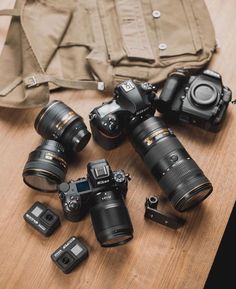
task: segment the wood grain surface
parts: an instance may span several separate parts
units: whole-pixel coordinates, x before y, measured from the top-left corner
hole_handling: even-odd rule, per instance
[[[231,105],[223,128],[217,135],[188,126],[171,125],[177,136],[214,185],[214,192],[203,204],[192,211],[181,215],[188,220],[186,225],[177,231],[172,230],[144,219],[144,202],[146,197],[152,194],[161,194],[160,188],[128,141],[113,151],[105,151],[91,140],[85,150],[74,158],[67,175],[67,179],[75,179],[86,174],[86,165],[89,161],[105,157],[114,169],[123,168],[132,175],[126,202],[135,228],[134,239],[126,245],[111,249],[103,249],[96,240],[89,216],[79,223],[72,223],[64,219],[57,194],[40,193],[29,188],[22,182],[22,171],[29,153],[42,141],[33,128],[34,118],[40,110],[16,110],[0,108],[0,193],[0,289],[144,289],[202,289],[206,280],[233,206],[235,201],[236,172],[236,119],[235,114],[236,106]],[[210,67],[222,74],[225,85],[229,86],[235,96],[236,90],[235,72],[236,68],[236,37],[236,0],[206,0],[214,24],[219,45],[218,51],[211,62]],[[90,248],[90,257],[70,275],[65,275],[51,262],[50,254],[72,235],[81,236]],[[31,228],[23,219],[23,213],[36,201],[45,202],[61,215],[62,225],[56,233],[48,238],[42,236]],[[51,99],[59,99],[64,101],[83,116],[89,128],[88,113],[96,106],[106,99],[97,93],[90,91],[79,92],[75,91],[66,91],[52,94]],[[8,17],[0,17],[0,49],[2,46],[9,21]],[[8,0],[1,0],[0,9],[10,7],[14,1]]]

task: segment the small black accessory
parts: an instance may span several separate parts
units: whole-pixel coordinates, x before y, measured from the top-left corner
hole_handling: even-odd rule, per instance
[[[61,101],[54,100],[42,109],[38,115],[35,121],[35,129],[40,135],[46,139],[52,139],[57,141],[64,145],[64,146],[68,152],[72,151],[77,152],[81,151],[87,144],[90,139],[91,135],[83,121],[83,118]]]
[[[58,215],[53,212],[50,208],[43,204],[39,202],[35,202],[33,205],[23,216],[26,222],[28,223],[34,228],[45,236],[50,236],[60,225],[60,219]]]
[[[51,255],[51,258],[56,265],[66,274],[69,273],[78,266],[81,262],[87,258],[89,254],[88,249],[82,241],[78,238],[74,236],[70,238],[60,247]]]
[[[181,218],[179,218],[171,214],[164,212],[158,210],[157,208],[159,201],[159,200],[158,196],[150,196],[150,197],[146,199],[145,206],[145,217],[151,220],[173,229],[177,229],[182,226],[183,226],[185,222],[186,221]]]
[[[64,148],[61,144],[53,140],[46,140],[32,152],[30,154],[24,168],[23,173],[23,179],[26,184],[31,187],[37,190],[49,192],[53,192],[57,190],[57,185],[64,181],[67,170],[67,163]]]
[[[59,192],[65,217],[71,221],[79,221],[90,211],[94,229],[97,239],[103,247],[109,247],[121,245],[126,243],[133,238],[133,228],[129,214],[124,202],[128,186],[129,175],[125,174],[123,170],[112,171],[109,164],[105,159],[88,163],[87,169],[88,173],[86,178],[81,178],[76,181],[71,181],[67,183],[63,183],[59,185]]]
[[[232,97],[232,93],[230,89],[223,86],[221,75],[211,70],[206,70],[198,75],[190,76],[186,70],[180,69],[172,73],[171,73],[165,83],[161,93],[156,102],[157,110],[172,119],[196,125],[207,130],[215,132],[219,130],[224,119],[228,105],[230,102]]]
[[[160,118],[154,116],[155,110],[155,87],[148,83],[142,83],[132,80],[128,80],[118,85],[115,89],[114,97],[111,101],[103,103],[101,106],[95,108],[90,114],[90,123],[94,139],[101,146],[106,149],[111,149],[116,147],[125,139],[125,135],[128,135],[133,146],[157,180],[175,209],[182,212],[190,209],[204,200],[212,192],[213,188],[210,182],[176,137],[175,135]]]

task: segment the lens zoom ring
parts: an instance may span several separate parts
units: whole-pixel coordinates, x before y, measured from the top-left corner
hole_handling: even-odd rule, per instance
[[[149,168],[151,171],[157,163],[167,155],[167,153],[170,153],[179,149],[183,149],[183,147],[181,143],[174,137],[175,138],[171,138],[167,137],[169,138],[163,139],[152,147],[146,154],[143,158],[145,163]]]
[[[190,160],[185,160],[173,167],[160,179],[159,183],[161,187],[165,192],[167,196],[176,189],[176,187],[182,183],[188,184],[189,180],[189,179],[196,178],[196,176],[200,176],[204,174],[201,170],[192,159],[188,159]],[[156,177],[155,167],[152,172]]]

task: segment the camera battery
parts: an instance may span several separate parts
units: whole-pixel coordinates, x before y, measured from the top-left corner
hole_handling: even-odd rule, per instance
[[[33,205],[23,216],[26,222],[28,223],[34,228],[45,236],[50,236],[60,225],[60,219],[58,215],[56,214],[49,208],[43,204],[39,202],[35,202]]]
[[[69,273],[75,268],[85,259],[88,257],[88,249],[80,239],[74,236],[73,236],[69,239],[51,255],[51,257],[53,261],[65,274]]]

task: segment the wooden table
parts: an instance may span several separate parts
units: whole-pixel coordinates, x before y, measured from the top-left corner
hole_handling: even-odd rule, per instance
[[[189,152],[212,182],[214,186],[214,192],[204,203],[193,211],[181,215],[187,219],[187,225],[176,231],[144,219],[144,202],[146,197],[152,194],[160,194],[161,190],[129,143],[125,142],[120,148],[112,151],[105,151],[91,140],[85,150],[76,157],[70,167],[67,175],[68,179],[86,175],[86,162],[105,157],[115,169],[122,168],[128,171],[132,177],[126,202],[132,219],[135,231],[134,239],[126,245],[111,249],[103,249],[96,240],[89,216],[79,223],[72,223],[64,219],[57,194],[40,193],[29,188],[23,183],[21,173],[28,155],[42,140],[33,128],[34,119],[39,109],[25,111],[0,108],[0,130],[1,134],[0,153],[0,188],[1,194],[0,225],[0,289],[7,289],[88,289],[152,289],[201,289],[204,285],[235,201],[235,189],[236,129],[235,106],[230,106],[223,129],[216,135],[188,126],[178,126],[172,127]],[[236,90],[235,72],[236,54],[236,20],[235,16],[236,6],[235,0],[206,0],[214,23],[220,47],[209,66],[222,74],[225,85],[229,86],[235,96]],[[72,235],[78,235],[84,238],[90,249],[90,257],[70,275],[64,275],[50,260],[50,254]],[[22,218],[25,211],[37,200],[47,203],[61,215],[62,227],[49,238],[45,238],[28,226]],[[103,101],[102,97],[93,92],[66,91],[52,95],[52,99],[63,100],[84,116],[88,126],[88,112]],[[0,20],[0,44],[3,43],[8,19],[3,17]],[[1,0],[0,8],[9,8],[14,0]]]

